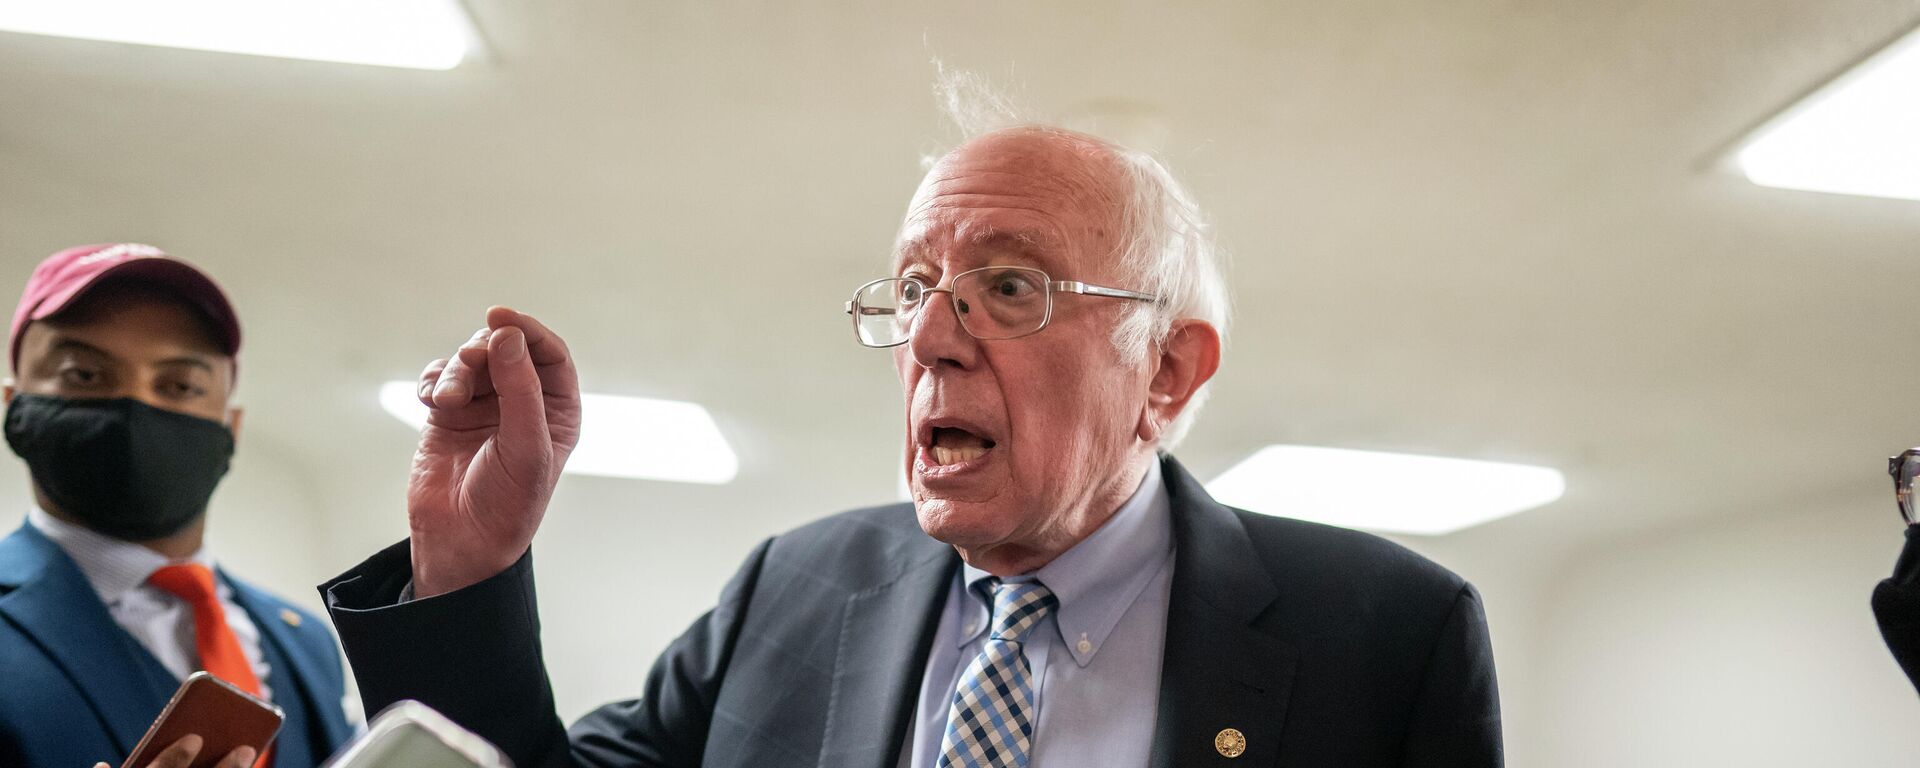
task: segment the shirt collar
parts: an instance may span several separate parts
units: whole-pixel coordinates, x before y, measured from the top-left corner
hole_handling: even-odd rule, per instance
[[[77,565],[103,603],[110,605],[117,603],[125,593],[142,586],[154,571],[174,561],[142,545],[108,536],[76,524],[61,520],[35,505],[28,513],[27,521],[61,548]],[[195,562],[214,569],[214,562],[204,545],[191,556],[177,562]]]
[[[1122,616],[1172,553],[1173,537],[1170,502],[1157,460],[1152,460],[1137,491],[1119,507],[1111,518],[1091,535],[1032,574],[1054,594],[1059,603],[1053,614],[1059,635],[1080,666],[1088,665]],[[976,610],[991,613],[990,592],[980,585],[993,575],[963,563],[963,580]],[[988,629],[984,620],[975,623],[980,630],[960,639],[963,646]]]

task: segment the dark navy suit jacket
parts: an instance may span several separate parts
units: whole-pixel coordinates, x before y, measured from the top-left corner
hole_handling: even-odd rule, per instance
[[[1906,543],[1898,560],[1893,575],[1876,586],[1871,598],[1871,604],[1885,641],[1910,681],[1920,690],[1920,524],[1906,528]]]
[[[116,766],[125,760],[181,682],[114,621],[72,558],[37,530],[25,525],[0,542],[0,766],[7,768],[83,768],[102,760]],[[275,768],[310,768],[320,763],[353,734],[341,708],[345,682],[333,638],[323,623],[297,608],[222,572],[220,576],[260,630],[274,697],[288,717],[275,743]]]
[[[638,699],[607,705],[565,730],[556,715],[542,660],[530,557],[487,581],[444,595],[397,605],[410,573],[410,554],[402,541],[321,588],[371,712],[401,698],[417,698],[501,745],[521,768],[573,765],[897,768],[939,612],[959,561],[953,549],[923,534],[908,503],[841,514],[771,539],[754,550],[714,607],[662,653]],[[1162,464],[1174,519],[1176,553],[1151,766],[1488,768],[1503,763],[1493,655],[1479,596],[1462,578],[1403,548],[1369,534],[1232,510],[1213,501],[1175,460]],[[1245,753],[1230,759],[1215,748],[1215,737],[1229,727],[1244,733]]]

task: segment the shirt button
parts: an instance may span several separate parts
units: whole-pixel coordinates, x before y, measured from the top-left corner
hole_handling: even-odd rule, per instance
[[[1078,651],[1082,654],[1090,653],[1093,649],[1093,645],[1089,640],[1082,638],[1077,645]]]
[[[975,633],[977,629],[977,625],[973,623],[969,623],[964,626],[963,631],[966,635],[970,636]]]

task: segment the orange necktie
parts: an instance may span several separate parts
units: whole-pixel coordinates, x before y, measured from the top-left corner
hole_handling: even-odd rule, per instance
[[[213,573],[205,566],[195,562],[161,567],[148,577],[149,583],[180,598],[190,606],[193,613],[196,645],[202,668],[211,674],[257,697],[261,695],[261,685],[237,638],[227,623],[224,609],[218,597]],[[271,748],[262,752],[255,764],[256,768],[271,766]]]

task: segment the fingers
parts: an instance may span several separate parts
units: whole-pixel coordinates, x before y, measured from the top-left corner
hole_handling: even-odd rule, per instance
[[[558,424],[577,423],[579,392],[578,378],[570,351],[563,339],[532,316],[501,306],[489,308],[487,318],[489,327],[496,330],[508,327],[518,328],[524,336],[529,356],[537,372],[544,396],[560,410],[555,415]]]
[[[488,328],[496,330],[509,326],[517,327],[527,336],[527,344],[535,364],[542,366],[570,362],[570,353],[563,339],[531,316],[500,305],[489,308],[487,315]]]
[[[457,408],[465,405],[485,393],[481,384],[485,379],[485,349],[492,331],[483,327],[472,335],[442,367],[429,396],[429,405],[439,408]]]
[[[420,401],[434,409],[458,409],[495,392],[500,385],[519,387],[518,394],[526,396],[530,384],[533,402],[555,406],[570,414],[577,413],[579,386],[571,355],[563,339],[535,318],[498,305],[487,312],[488,327],[476,331],[451,357],[430,363],[421,373],[417,393]],[[498,377],[491,369],[509,334],[515,338],[510,342],[517,355],[513,366],[531,371],[524,377],[517,369]],[[523,426],[545,428],[545,422]]]
[[[194,734],[189,734],[176,741],[149,763],[148,768],[188,768],[199,752],[203,744],[201,737]]]
[[[257,755],[253,747],[242,746],[233,750],[220,762],[216,768],[249,768],[254,762]]]
[[[448,365],[448,360],[443,358],[434,361],[428,364],[420,376],[416,394],[421,403],[431,408],[434,404],[433,399],[433,391],[444,368]]]
[[[488,349],[489,365],[487,369],[498,400],[499,414],[498,449],[509,476],[533,489],[540,489],[539,485],[548,475],[553,456],[546,414],[546,404],[540,380],[532,360],[526,334],[512,325],[497,329],[491,336]]]

